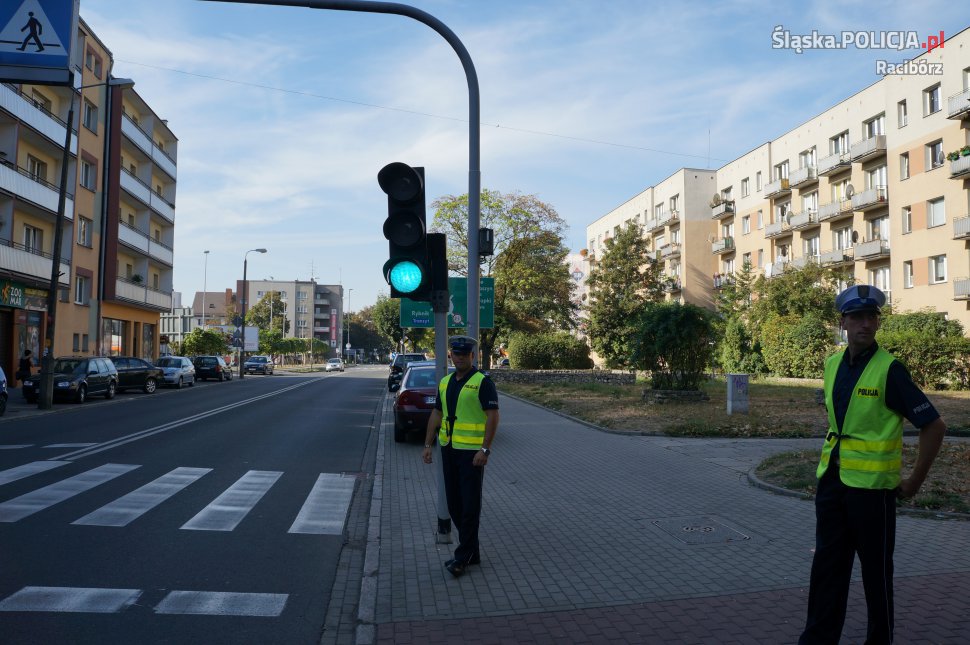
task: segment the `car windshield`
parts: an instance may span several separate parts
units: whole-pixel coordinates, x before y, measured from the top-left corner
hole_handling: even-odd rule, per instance
[[[405,383],[405,389],[414,389],[435,388],[437,384],[434,367],[413,367],[409,369]],[[454,372],[454,368],[450,368],[449,373]]]
[[[87,361],[82,359],[60,359],[55,362],[53,373],[62,374],[72,374],[76,371],[79,371],[83,369]]]
[[[260,356],[249,358],[247,362],[256,363],[266,363],[268,358]]]
[[[339,364],[341,361],[341,359],[333,358],[335,359],[330,359],[328,362],[332,364]]]
[[[178,367],[182,364],[180,361],[174,358],[162,358],[157,362],[157,366],[162,367]]]

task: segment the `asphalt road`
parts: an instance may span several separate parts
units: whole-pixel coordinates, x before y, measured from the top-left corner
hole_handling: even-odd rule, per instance
[[[3,643],[318,643],[343,540],[344,522],[361,473],[372,468],[363,462],[379,398],[383,396],[385,371],[362,371],[322,376],[255,376],[153,394],[125,393],[110,401],[93,400],[83,405],[57,405],[55,413],[0,421],[0,629]]]

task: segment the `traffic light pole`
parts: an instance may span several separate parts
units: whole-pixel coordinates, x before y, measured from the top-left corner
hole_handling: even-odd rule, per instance
[[[415,7],[398,3],[357,0],[204,0],[206,1],[279,6],[295,6],[319,9],[401,15],[418,21],[432,28],[448,42],[459,57],[465,72],[469,91],[469,131],[468,250],[467,324],[466,333],[473,338],[479,339],[480,317],[479,313],[480,287],[479,246],[481,176],[480,163],[480,97],[477,73],[467,49],[450,28],[433,16]]]

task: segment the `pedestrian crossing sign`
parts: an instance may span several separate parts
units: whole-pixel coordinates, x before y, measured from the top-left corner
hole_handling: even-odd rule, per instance
[[[4,0],[0,5],[0,81],[58,85],[68,85],[72,84],[71,58],[75,36],[78,26],[79,0]]]

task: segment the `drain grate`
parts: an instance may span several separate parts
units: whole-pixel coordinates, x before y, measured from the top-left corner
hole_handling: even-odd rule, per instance
[[[701,516],[693,517],[666,518],[652,521],[653,524],[681,542],[691,545],[702,544],[723,544],[748,541],[751,537],[725,525],[712,517]]]

